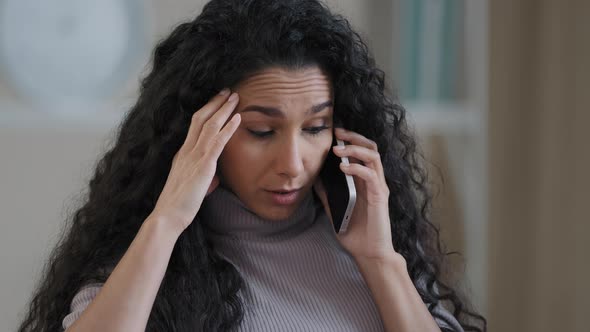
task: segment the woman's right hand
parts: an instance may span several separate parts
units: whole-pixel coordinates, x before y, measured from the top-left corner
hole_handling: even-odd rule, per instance
[[[163,189],[151,214],[164,219],[169,222],[181,232],[190,225],[200,208],[205,196],[213,191],[219,185],[219,180],[216,174],[217,161],[223,149],[241,122],[240,114],[236,114],[225,124],[238,103],[238,96],[235,92],[228,97],[230,90],[225,90],[212,98],[209,102],[193,115],[185,141],[173,159],[171,169]]]

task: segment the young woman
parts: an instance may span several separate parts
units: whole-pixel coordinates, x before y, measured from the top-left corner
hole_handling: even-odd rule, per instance
[[[19,331],[287,331],[483,331],[486,319],[470,310],[454,289],[440,280],[442,257],[437,230],[428,220],[429,197],[424,173],[418,162],[415,140],[407,128],[404,109],[386,94],[383,72],[376,68],[366,46],[346,21],[315,0],[212,0],[194,21],[182,24],[155,48],[152,70],[143,81],[139,98],[120,126],[117,141],[97,165],[85,204],[73,215],[69,229],[53,253]],[[337,235],[331,224],[324,186],[317,175],[330,152],[351,158],[351,165],[336,169],[354,177],[358,196],[348,231]],[[332,133],[349,144],[342,150],[332,149]]]

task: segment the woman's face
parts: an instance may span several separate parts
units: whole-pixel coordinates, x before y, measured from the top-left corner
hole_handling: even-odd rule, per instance
[[[310,191],[331,146],[332,140],[333,112],[331,83],[318,67],[289,71],[276,66],[264,70],[241,82],[234,90],[240,98],[235,112],[240,113],[242,118],[240,126],[227,144],[220,157],[219,164],[222,185],[232,190],[248,208],[261,217],[273,220],[280,220],[290,216]],[[276,195],[270,191],[299,189],[292,202],[276,202]]]

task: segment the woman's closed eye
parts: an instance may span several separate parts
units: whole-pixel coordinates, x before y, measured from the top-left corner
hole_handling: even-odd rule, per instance
[[[318,126],[316,127],[312,127],[304,128],[303,130],[308,134],[314,136],[319,134],[326,129],[327,129],[331,128],[327,126]],[[264,131],[259,131],[248,129],[249,132],[254,136],[258,138],[265,138],[270,136],[274,134],[274,130]]]

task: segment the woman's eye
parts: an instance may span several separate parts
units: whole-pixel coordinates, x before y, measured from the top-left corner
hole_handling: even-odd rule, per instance
[[[267,131],[257,131],[249,129],[247,130],[254,136],[258,138],[265,138],[271,136],[274,132],[273,130]],[[324,130],[330,128],[327,126],[320,126],[318,127],[313,127],[305,128],[304,131],[313,136],[318,134]]]
[[[248,129],[249,132],[253,135],[257,137],[263,138],[268,136],[272,134],[273,133],[272,129],[271,131],[256,131]]]
[[[312,135],[316,135],[323,131],[324,130],[330,128],[326,126],[320,126],[318,127],[312,127],[304,129],[308,132],[308,133]]]

